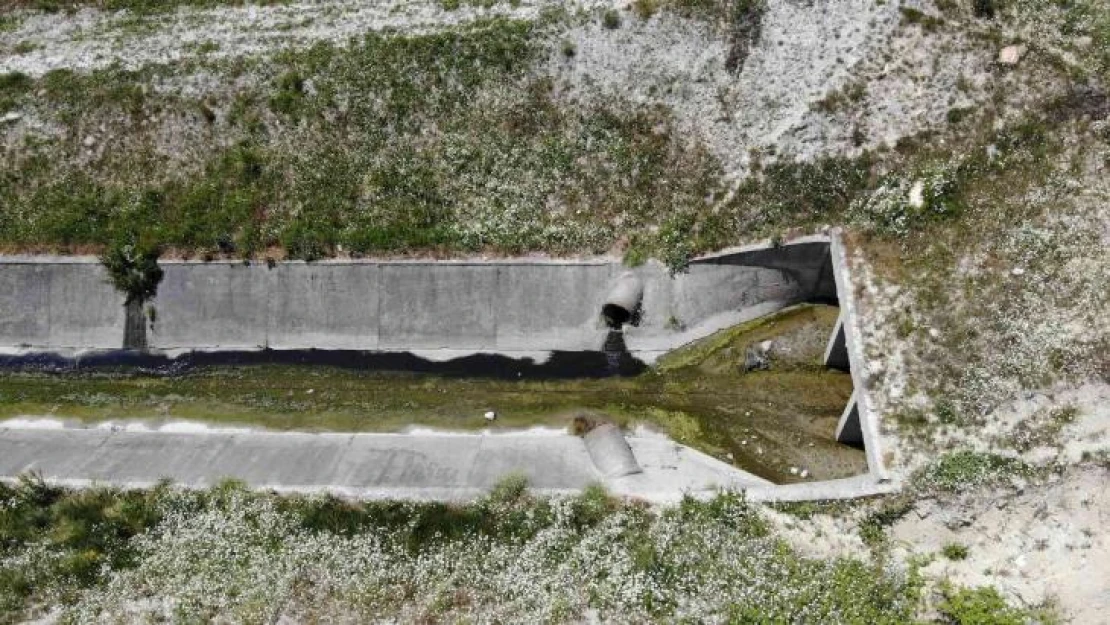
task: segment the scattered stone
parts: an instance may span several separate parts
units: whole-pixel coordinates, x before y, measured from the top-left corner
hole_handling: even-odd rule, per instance
[[[924,180],[916,180],[909,191],[908,201],[911,207],[916,208],[921,208],[925,205],[924,194]]]
[[[7,112],[1,119],[0,117],[0,122],[5,123],[11,123],[19,120],[22,116],[21,114],[14,112]]]
[[[1023,45],[1011,45],[1001,49],[998,56],[998,62],[1003,65],[1007,65],[1012,66],[1017,64],[1027,51],[1027,46]]]
[[[756,347],[749,347],[744,354],[744,373],[751,371],[759,371],[768,369],[767,354]]]
[[[484,417],[487,421],[491,421],[495,420],[497,416],[495,411],[490,410],[492,411],[489,411],[485,412]]]
[[[1024,274],[1025,273],[1025,269],[1021,267],[1016,267],[1010,272],[1015,276],[1020,276]]]
[[[85,147],[90,148],[94,146],[96,142],[96,137],[89,135],[85,138],[83,143]]]

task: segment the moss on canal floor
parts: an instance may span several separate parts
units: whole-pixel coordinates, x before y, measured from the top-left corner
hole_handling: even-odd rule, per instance
[[[274,429],[349,431],[398,431],[413,425],[457,430],[491,427],[482,414],[491,409],[498,413],[493,428],[504,429],[538,425],[564,427],[583,413],[630,427],[646,425],[753,473],[780,482],[797,481],[805,468],[808,479],[825,479],[861,473],[866,467],[862,453],[832,440],[836,421],[852,390],[849,375],[828,371],[819,363],[825,340],[835,321],[837,309],[823,306],[804,306],[721,332],[665,356],[657,366],[638,376],[595,379],[524,380],[473,379],[405,373],[356,371],[331,368],[268,365],[207,368],[172,377],[111,372],[57,374],[9,372],[0,376],[0,418],[27,415],[73,418],[88,422],[122,419],[184,419],[226,424],[246,424]],[[741,368],[747,346],[771,340],[769,370],[744,373]]]

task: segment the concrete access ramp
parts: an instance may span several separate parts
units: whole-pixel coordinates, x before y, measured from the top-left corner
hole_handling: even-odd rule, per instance
[[[621,276],[632,271],[643,284],[642,304],[634,322],[623,327],[618,346],[648,363],[662,353],[726,327],[802,302],[836,299],[827,287],[828,237],[813,237],[777,247],[755,246],[694,260],[687,271],[674,275],[655,261],[632,269],[613,259],[579,260],[521,259],[434,261],[333,260],[317,262],[245,263],[241,261],[161,261],[164,277],[154,298],[139,312],[146,348],[152,352],[275,350],[349,350],[410,352],[442,360],[474,353],[530,355],[562,351],[601,351],[613,334],[600,315],[607,293]],[[123,348],[127,315],[122,294],[115,291],[104,268],[92,257],[28,257],[0,256],[0,352],[72,354]]]

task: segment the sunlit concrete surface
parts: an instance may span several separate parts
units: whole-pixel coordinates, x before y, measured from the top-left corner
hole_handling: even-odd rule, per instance
[[[612,491],[652,500],[672,501],[691,493],[769,485],[767,481],[727,465],[658,434],[642,432],[629,438],[629,444],[644,470],[641,474],[607,480],[596,468],[581,438],[548,428],[502,433],[453,433],[426,431],[398,434],[305,433],[206,428],[202,425],[177,423],[157,428],[134,422],[121,426],[78,427],[47,419],[0,421],[0,477],[10,479],[33,472],[54,483],[81,486],[100,483],[125,487],[148,486],[164,478],[187,487],[206,487],[232,477],[256,488],[305,493],[326,492],[349,497],[463,500],[485,493],[500,480],[512,474],[526,475],[533,490],[547,493],[576,492],[593,483],[603,483]]]

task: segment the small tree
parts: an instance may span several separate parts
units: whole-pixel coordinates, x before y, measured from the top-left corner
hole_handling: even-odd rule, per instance
[[[156,294],[158,286],[163,276],[163,271],[157,263],[161,251],[159,246],[141,243],[139,237],[132,234],[110,245],[100,258],[101,262],[108,270],[114,287],[126,295],[126,304],[143,303],[153,298]]]

